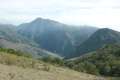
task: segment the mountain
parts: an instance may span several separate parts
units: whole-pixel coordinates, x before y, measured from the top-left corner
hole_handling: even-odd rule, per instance
[[[105,45],[101,48],[93,52],[92,52],[85,54],[82,56],[75,58],[72,59],[68,61],[66,65],[73,69],[75,69],[75,70],[89,73],[94,74],[100,75],[109,76],[119,77],[120,75],[120,44],[116,43],[115,44],[111,44]],[[118,80],[120,79],[115,79]]]
[[[36,44],[32,41],[28,39],[27,38],[22,36],[23,35],[18,34],[16,30],[16,26],[8,24],[0,24],[0,39],[4,39],[12,42],[19,43],[26,43],[32,45],[38,45]]]
[[[23,36],[27,37],[32,40],[38,44],[40,48],[45,49],[52,52],[56,53],[61,56],[66,57],[68,57],[75,52],[75,46],[82,43],[84,41],[88,39],[91,34],[93,34],[98,28],[86,26],[87,27],[79,27],[68,25],[63,24],[52,20],[47,19],[37,18],[37,19],[29,23],[25,23],[20,25],[19,27],[18,25],[18,33],[22,34]]]
[[[90,26],[67,26],[69,27],[65,27],[65,31],[69,34],[71,38],[70,38],[73,42],[74,45],[79,45],[89,38],[94,32],[98,30],[98,28]]]
[[[75,26],[63,24],[56,21],[51,20],[47,19],[38,18],[28,23],[25,23],[18,26],[17,27],[12,25],[0,25],[0,45],[6,47],[11,48],[11,47],[23,50],[25,51],[26,50],[29,52],[42,55],[44,54],[38,53],[42,50],[47,51],[45,50],[49,51],[49,53],[61,56],[67,58],[77,57],[81,55],[95,50],[102,47],[103,45],[107,44],[116,43],[120,41],[120,33],[116,31],[109,29],[105,28],[101,29],[95,28],[97,27],[85,26]],[[46,53],[45,51],[44,53]]]
[[[34,41],[30,40],[23,36],[19,34],[18,33],[16,30],[16,26],[4,24],[0,24],[0,47],[5,48],[10,48],[22,51],[28,53],[29,53],[35,57],[45,56],[49,55],[53,55],[58,56],[54,54],[43,49],[38,48],[38,46]]]
[[[94,34],[90,36],[87,40],[77,47],[76,55],[75,53],[74,56],[76,56],[76,57],[89,52],[94,51],[97,49],[101,48],[103,45],[115,43],[119,43],[120,41],[120,32],[115,31],[111,29],[105,28],[97,30]]]
[[[57,22],[49,20],[46,20],[39,18],[35,20],[30,23],[26,24],[23,24],[19,26],[20,30],[19,28],[19,33],[20,33],[25,36],[34,41],[38,44],[40,45],[38,46],[49,51],[56,53],[61,53],[60,56],[64,56],[64,55],[66,56],[67,54],[65,55],[64,53],[68,53],[69,50],[72,50],[69,52],[73,51],[73,46],[70,40],[67,36],[63,28],[63,24],[61,24]],[[65,52],[66,48],[68,50]]]

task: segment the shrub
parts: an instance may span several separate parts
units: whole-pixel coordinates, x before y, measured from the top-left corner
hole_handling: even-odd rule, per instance
[[[43,59],[39,59],[41,60],[45,62],[46,62],[58,65],[64,65],[64,61],[61,59],[57,57],[48,56],[46,57],[41,58]]]
[[[50,66],[46,64],[44,64],[44,66],[43,70],[48,71],[50,71]]]
[[[9,54],[5,54],[1,53],[1,57],[0,60],[1,58],[0,62],[4,64],[11,65],[18,63],[16,62],[17,60],[17,56]]]
[[[0,48],[0,52],[5,52],[11,54],[17,55],[18,56],[22,56],[30,58],[33,58],[31,57],[33,56],[28,53],[24,53],[19,50],[9,49],[4,48]]]

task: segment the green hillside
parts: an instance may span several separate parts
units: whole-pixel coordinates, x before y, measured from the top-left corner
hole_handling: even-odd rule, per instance
[[[84,72],[92,74],[100,75],[109,76],[113,76],[120,77],[120,46],[116,44],[109,44],[111,45],[107,45],[100,49],[94,52],[89,53],[80,57],[72,59],[66,62],[66,65],[71,68],[75,70]]]
[[[76,53],[72,56],[77,57],[86,53],[97,50],[98,49],[107,44],[112,44],[120,42],[120,32],[110,29],[106,28],[102,28],[104,29],[100,29],[98,30],[89,37],[88,39],[78,46],[77,46],[76,50],[77,49]]]

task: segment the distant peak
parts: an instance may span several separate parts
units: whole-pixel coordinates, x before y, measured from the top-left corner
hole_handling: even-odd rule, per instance
[[[119,32],[108,28],[103,28],[101,29],[100,29],[96,32]]]
[[[45,19],[43,19],[39,17],[40,18],[37,18],[31,22],[38,22],[43,20]]]
[[[103,28],[101,29],[99,30],[111,30],[113,29],[105,28]]]
[[[95,38],[97,36],[101,36],[99,37],[103,36],[102,37],[104,36],[109,37],[107,36],[111,37],[116,36],[120,36],[120,32],[107,28],[102,28],[104,29],[100,29],[95,32],[94,34]]]
[[[60,23],[60,22],[49,19],[47,19],[39,17],[40,18],[37,18],[31,22],[34,23],[42,23],[49,24],[47,23],[53,24],[57,24],[61,25],[59,24],[63,25],[63,23]],[[65,25],[65,24],[64,23],[64,25]]]

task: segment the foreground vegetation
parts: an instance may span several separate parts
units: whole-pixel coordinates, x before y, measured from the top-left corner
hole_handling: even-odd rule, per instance
[[[34,59],[30,57],[26,56],[21,51],[22,55],[20,54],[18,55],[16,50],[8,49],[2,49],[4,48],[0,49],[0,80],[104,80],[106,79],[102,77],[98,77],[93,75],[77,72],[73,70],[71,70],[65,67],[58,67],[63,65],[63,64],[61,60],[62,59],[54,58],[53,58],[49,56],[39,60]],[[48,63],[52,63],[54,65],[52,65]],[[55,65],[59,65],[59,66],[55,66]]]
[[[77,71],[87,73],[96,75],[109,76],[116,77],[120,77],[120,46],[116,45],[107,45],[97,51],[81,56],[81,57],[69,60],[65,60],[57,57],[49,56],[44,57],[37,59],[32,58],[32,56],[31,55],[27,53],[23,53],[23,52],[12,49],[10,49],[0,48],[0,63],[9,65],[13,65],[20,66],[24,68],[32,68],[40,70],[50,71],[51,68],[50,65],[58,66],[63,67],[70,67],[68,68],[73,69]],[[42,63],[42,68],[41,66]]]
[[[31,58],[33,57],[29,54],[25,53],[12,49],[10,49],[0,48],[0,63],[2,64],[9,65],[13,65],[25,68],[31,68],[39,70],[43,70],[48,71],[50,70],[50,66],[46,63],[42,63],[44,62]]]
[[[87,55],[82,56],[79,58],[74,59],[66,62],[66,66],[67,66],[72,69],[82,72],[93,74],[98,75],[109,76],[120,77],[120,46],[116,45],[107,45],[102,48],[94,52],[86,54]]]

